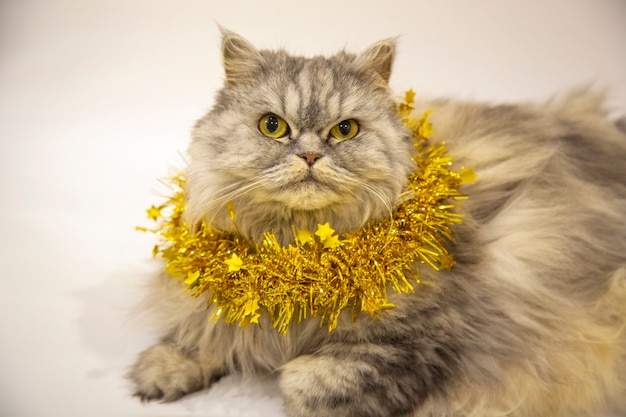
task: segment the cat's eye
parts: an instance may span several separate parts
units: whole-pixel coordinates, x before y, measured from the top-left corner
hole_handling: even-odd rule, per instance
[[[259,122],[259,129],[261,133],[265,136],[269,138],[276,139],[281,138],[285,136],[289,133],[289,126],[286,121],[279,116],[270,113],[262,117]]]
[[[357,122],[353,119],[348,119],[341,122],[334,126],[330,131],[330,136],[336,139],[341,141],[351,139],[357,135],[359,131],[359,126]]]

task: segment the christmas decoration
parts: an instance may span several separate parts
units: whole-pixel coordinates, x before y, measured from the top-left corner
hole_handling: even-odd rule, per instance
[[[271,231],[267,231],[261,244],[255,244],[240,236],[215,230],[203,223],[193,228],[184,221],[185,199],[184,195],[185,177],[182,173],[171,178],[173,194],[164,204],[148,208],[148,218],[156,222],[155,228],[138,228],[158,235],[162,241],[152,250],[155,256],[160,255],[165,262],[165,271],[174,278],[180,279],[192,296],[209,293],[208,306],[215,305],[211,319],[247,326],[259,322],[260,315],[267,314],[278,332],[286,333],[291,322],[299,322],[309,317],[319,317],[321,326],[326,325],[329,331],[335,330],[341,312],[349,308],[354,319],[361,311],[375,318],[395,306],[388,301],[387,290],[408,294],[420,286],[419,269],[424,266],[437,270],[453,268],[454,256],[446,250],[446,242],[453,239],[451,226],[462,222],[462,215],[453,211],[458,201],[468,197],[458,192],[462,182],[473,182],[476,176],[472,169],[463,168],[458,173],[451,169],[452,161],[444,144],[430,144],[428,138],[433,131],[426,112],[419,118],[412,116],[414,92],[408,90],[402,102],[396,104],[396,111],[414,137],[416,170],[408,177],[406,189],[391,218],[370,223],[361,229],[338,236],[329,223],[318,225],[317,230],[294,230],[294,244],[281,246]],[[230,207],[231,217],[236,215]]]

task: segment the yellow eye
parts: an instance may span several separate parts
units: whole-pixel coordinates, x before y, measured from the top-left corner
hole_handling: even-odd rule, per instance
[[[261,133],[265,136],[269,138],[276,139],[283,137],[289,133],[289,126],[285,120],[278,116],[270,113],[262,117],[259,122],[259,129]]]
[[[353,119],[348,119],[341,122],[334,126],[330,131],[330,136],[336,139],[341,141],[351,139],[357,135],[359,131],[359,126],[357,122]]]

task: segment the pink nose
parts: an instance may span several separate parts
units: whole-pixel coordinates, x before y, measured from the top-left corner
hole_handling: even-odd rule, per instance
[[[305,160],[309,165],[313,165],[316,161],[322,157],[322,155],[321,154],[313,153],[302,153],[304,154],[299,154],[298,156]]]

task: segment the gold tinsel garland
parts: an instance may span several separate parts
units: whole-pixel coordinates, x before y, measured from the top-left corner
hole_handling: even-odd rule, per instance
[[[317,231],[294,230],[295,244],[280,246],[270,230],[266,234],[262,244],[256,245],[239,236],[214,230],[204,223],[193,230],[183,219],[185,178],[183,174],[172,177],[173,195],[164,204],[148,208],[148,217],[156,221],[156,228],[137,228],[160,235],[162,242],[153,249],[153,256],[160,254],[166,263],[165,271],[173,277],[183,280],[186,287],[195,297],[206,291],[209,295],[208,306],[215,305],[212,317],[243,326],[257,323],[261,314],[268,314],[276,330],[284,334],[292,321],[299,322],[310,316],[320,317],[320,327],[327,323],[329,332],[336,328],[339,315],[345,308],[351,308],[353,319],[362,311],[374,317],[382,311],[396,307],[388,302],[387,288],[402,294],[414,291],[413,284],[420,284],[417,264],[425,264],[434,269],[450,269],[454,264],[453,256],[446,249],[445,240],[452,240],[451,225],[461,223],[461,215],[453,212],[454,201],[467,198],[458,191],[461,182],[473,182],[475,175],[471,169],[462,168],[460,174],[451,170],[452,161],[444,144],[432,145],[426,140],[432,131],[427,112],[420,119],[412,116],[414,92],[408,90],[402,103],[396,105],[397,112],[414,137],[416,170],[409,176],[407,188],[391,219],[370,223],[363,229],[337,236],[329,224],[319,225]]]

